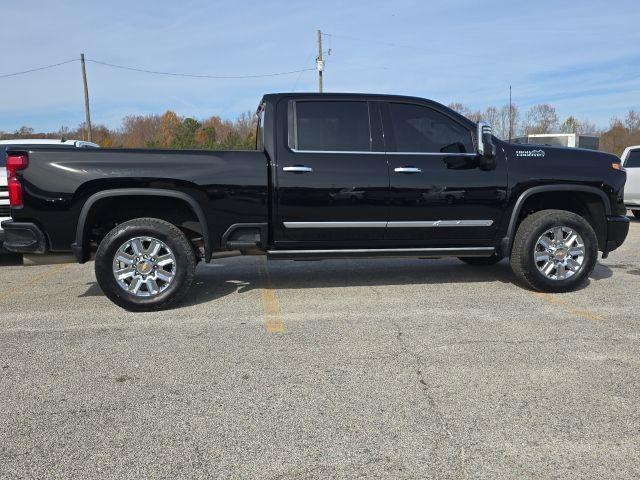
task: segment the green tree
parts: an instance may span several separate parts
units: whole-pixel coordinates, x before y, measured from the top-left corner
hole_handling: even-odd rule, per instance
[[[196,141],[196,134],[201,126],[200,122],[192,118],[188,117],[183,120],[177,127],[175,131],[173,140],[170,147],[177,149],[191,149],[198,148]]]
[[[214,150],[218,148],[217,137],[217,131],[214,125],[210,125],[203,124],[197,132],[196,135],[196,142],[199,148],[207,150]]]

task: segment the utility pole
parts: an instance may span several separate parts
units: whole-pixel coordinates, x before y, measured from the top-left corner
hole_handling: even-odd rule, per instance
[[[82,73],[84,89],[85,114],[86,118],[86,124],[87,140],[92,142],[92,132],[90,115],[88,87],[86,73],[85,60],[84,53],[82,53],[80,58],[81,62]]]
[[[322,93],[323,91],[323,74],[324,66],[322,46],[322,34],[319,28],[317,31],[318,55],[316,61],[319,78],[318,76],[318,80],[319,92]]]
[[[509,142],[511,142],[512,136],[512,88],[510,84],[509,89],[509,121]]]

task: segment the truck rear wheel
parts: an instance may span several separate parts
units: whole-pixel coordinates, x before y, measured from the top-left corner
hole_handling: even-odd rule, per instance
[[[516,276],[528,286],[536,290],[548,292],[561,292],[573,290],[582,284],[592,272],[597,262],[598,249],[597,238],[592,227],[583,217],[571,212],[560,210],[544,210],[532,214],[523,220],[516,233],[510,259],[511,266]]]
[[[95,265],[96,278],[105,295],[112,301],[126,310],[135,311],[154,311],[169,308],[184,297],[192,283],[195,271],[196,259],[192,248],[186,236],[175,226],[165,221],[153,218],[140,218],[125,222],[117,226],[107,234],[100,244],[96,254]]]

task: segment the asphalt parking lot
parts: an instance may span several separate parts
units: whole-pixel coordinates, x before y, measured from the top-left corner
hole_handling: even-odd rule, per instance
[[[633,221],[627,244],[598,265],[586,289],[563,295],[538,294],[517,286],[506,261],[494,267],[470,267],[456,260],[375,260],[267,263],[259,257],[230,258],[199,266],[195,286],[182,307],[161,313],[131,314],[109,303],[95,284],[92,264],[27,267],[6,264],[0,270],[0,478],[469,478],[638,478],[640,469],[640,222]]]

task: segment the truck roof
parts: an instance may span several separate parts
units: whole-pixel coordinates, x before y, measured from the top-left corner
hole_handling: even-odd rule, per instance
[[[440,110],[443,110],[472,125],[476,125],[474,122],[452,109],[439,102],[421,97],[400,95],[368,93],[346,92],[331,92],[327,93],[311,92],[279,92],[275,93],[269,93],[264,95],[261,103],[268,102],[274,104],[284,98],[324,98],[328,99],[332,98],[343,99],[382,101],[416,102],[426,104]]]
[[[399,100],[408,100],[432,103],[439,105],[443,105],[435,101],[421,97],[401,95],[370,93],[348,92],[325,92],[321,93],[317,92],[276,92],[265,94],[265,98],[269,97],[275,100],[276,99],[287,97],[316,97],[321,98],[334,97],[338,98],[351,97],[369,98],[382,100],[386,99]]]

